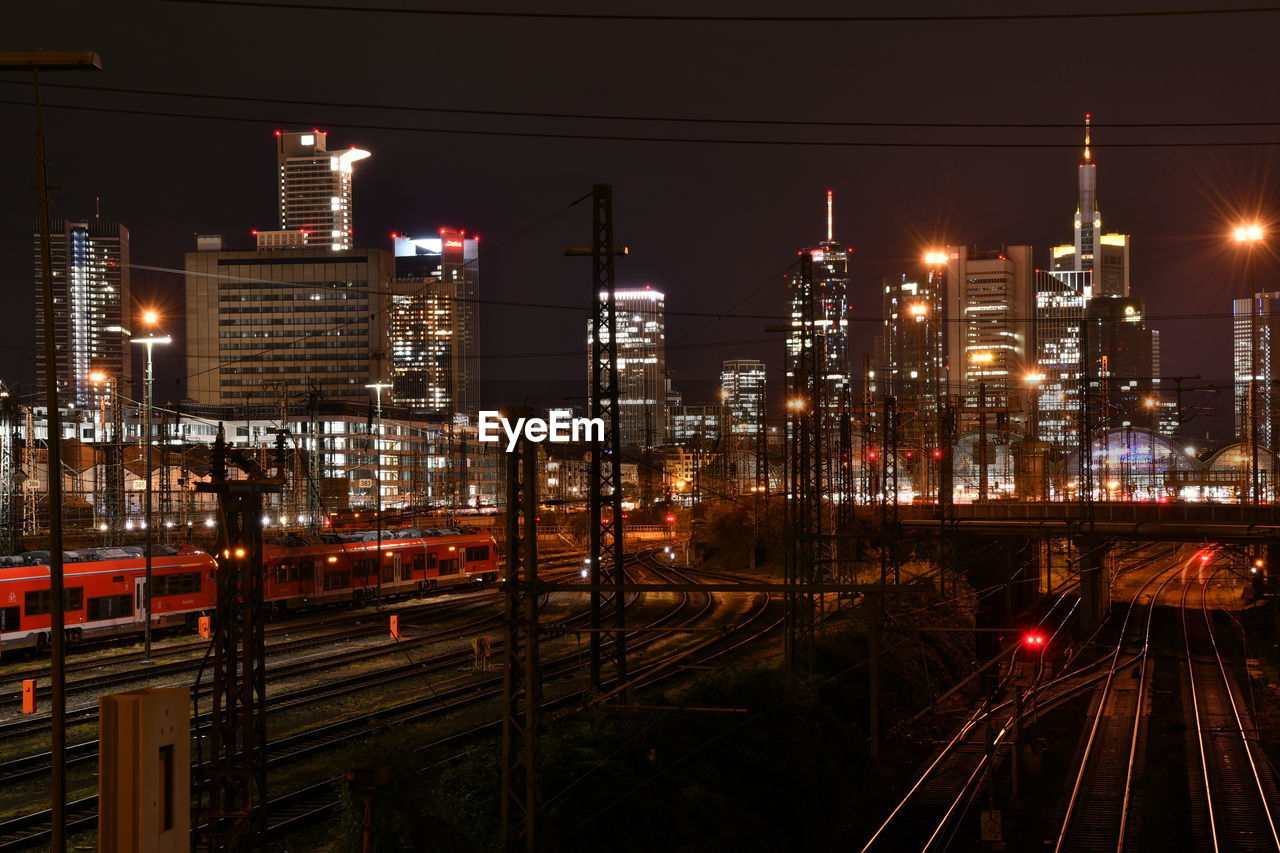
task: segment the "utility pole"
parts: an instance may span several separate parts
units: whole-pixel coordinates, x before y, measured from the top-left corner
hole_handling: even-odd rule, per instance
[[[507,560],[504,587],[506,602],[504,629],[504,692],[502,742],[502,798],[501,808],[502,846],[504,850],[522,849],[530,853],[537,851],[538,771],[539,723],[542,694],[539,651],[537,516],[537,444],[522,436],[507,461]]]
[[[589,575],[593,588],[590,594],[590,683],[594,690],[602,686],[601,668],[605,648],[611,644],[618,684],[627,683],[625,635],[625,596],[615,589],[606,597],[599,591],[601,584],[624,584],[624,546],[622,518],[622,495],[615,275],[615,256],[628,255],[628,248],[614,245],[611,185],[594,185],[592,195],[592,224],[593,242],[590,248],[571,247],[564,250],[567,256],[591,256],[593,269],[591,293],[591,417],[603,420],[604,436],[591,442],[589,497],[590,558]],[[602,630],[606,620],[612,623],[612,631]]]
[[[266,689],[264,633],[265,619],[262,519],[263,494],[281,493],[285,467],[283,435],[277,435],[274,477],[227,480],[228,449],[221,423],[212,453],[211,482],[197,484],[197,490],[218,495],[219,515],[216,582],[217,596],[213,625],[213,691],[210,724],[209,776],[202,786],[200,803],[205,814],[204,841],[206,851],[234,853],[265,849],[267,788],[266,755]]]
[[[61,429],[57,381],[57,355],[54,293],[50,239],[51,221],[45,136],[38,75],[43,71],[74,70],[101,70],[98,54],[87,51],[16,51],[0,53],[0,70],[26,70],[32,73],[35,128],[35,154],[41,263],[45,377],[45,401],[47,405],[49,505],[51,684],[51,847],[54,853],[63,853],[66,848],[66,756],[65,635],[63,554]]]

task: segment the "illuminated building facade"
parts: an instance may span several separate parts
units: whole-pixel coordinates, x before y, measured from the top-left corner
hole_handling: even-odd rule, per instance
[[[397,404],[424,412],[475,414],[479,407],[478,330],[478,239],[450,229],[441,229],[438,237],[415,239],[397,235],[394,239],[396,281],[393,287],[390,319],[392,397]]]
[[[384,294],[395,276],[391,253],[384,250],[334,250],[326,248],[280,249],[247,252],[201,251],[186,254],[187,358],[188,394],[207,405],[254,401],[277,401],[281,392],[301,393],[314,386],[324,400],[368,400],[366,384],[385,379],[389,371],[388,320]]]
[[[1280,292],[1262,292],[1248,298],[1233,300],[1233,352],[1235,433],[1240,441],[1248,441],[1250,409],[1257,411],[1255,425],[1258,444],[1271,449],[1280,429],[1277,419],[1280,414],[1275,396],[1275,380],[1280,379],[1280,358],[1275,345],[1280,336]],[[1251,396],[1249,387],[1252,380],[1255,388]]]
[[[1032,246],[1011,245],[998,250],[980,250],[975,246],[953,246],[946,248],[946,282],[947,353],[951,393],[961,395],[966,410],[979,408],[979,391],[986,391],[981,409],[1017,409],[1024,390],[1023,378],[1035,357],[1034,347]],[[966,423],[974,421],[972,410],[964,419]]]
[[[735,359],[722,362],[721,379],[721,396],[731,420],[730,431],[735,435],[756,436],[762,425],[766,403],[766,367],[762,361],[751,359]]]
[[[667,442],[665,343],[665,298],[663,293],[646,286],[642,288],[618,288],[615,292],[616,303],[619,415],[619,439],[622,446],[649,447],[661,446]],[[593,320],[588,320],[588,384],[591,382],[590,366]],[[608,333],[605,329],[602,338],[607,341]]]
[[[303,232],[305,246],[342,251],[353,248],[352,182],[353,164],[370,156],[370,152],[354,148],[331,152],[327,148],[327,133],[319,130],[305,131],[276,131],[280,230]]]
[[[919,412],[936,410],[945,389],[945,368],[943,342],[943,303],[945,271],[940,265],[925,267],[918,274],[905,274],[883,280],[883,332],[876,340],[876,357],[878,386],[881,391],[896,398],[899,412]]]
[[[786,370],[788,388],[794,388],[799,369],[805,316],[812,310],[814,345],[822,345],[824,357],[822,366],[823,396],[829,409],[839,407],[851,390],[851,366],[848,353],[848,251],[833,238],[833,193],[827,192],[827,233],[816,249],[807,250],[812,258],[812,281],[806,282],[798,275],[788,276],[789,309],[789,329],[786,342],[787,361]]]
[[[61,402],[80,407],[94,406],[105,389],[90,382],[90,373],[101,372],[121,383],[116,387],[129,389],[131,380],[131,356],[129,344],[131,323],[129,231],[124,225],[95,218],[81,221],[53,219],[50,230],[56,358],[55,372]],[[36,311],[37,346],[36,353],[38,383],[44,388],[47,367],[44,357],[43,279],[39,233],[34,240],[35,255]]]

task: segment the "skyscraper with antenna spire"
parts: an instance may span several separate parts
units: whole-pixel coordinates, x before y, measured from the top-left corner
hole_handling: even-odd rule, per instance
[[[1079,390],[1083,381],[1083,368],[1087,363],[1092,396],[1088,416],[1095,427],[1142,426],[1141,403],[1149,395],[1158,369],[1152,356],[1152,333],[1145,324],[1143,303],[1130,295],[1130,235],[1104,232],[1097,190],[1097,171],[1092,142],[1092,115],[1084,115],[1084,142],[1077,174],[1078,200],[1073,222],[1073,243],[1052,247],[1050,269],[1036,274],[1036,311],[1037,371],[1043,378],[1039,395],[1041,437],[1067,447],[1077,443],[1081,408]]]
[[[812,275],[806,283],[798,273],[787,276],[789,303],[789,328],[786,342],[788,387],[792,387],[798,370],[805,320],[811,303],[813,322],[812,335],[822,338],[824,362],[821,380],[825,383],[824,396],[830,407],[838,406],[851,389],[851,367],[848,354],[848,250],[834,238],[834,213],[833,190],[826,193],[826,238],[818,243],[817,248],[803,250],[801,254],[809,253],[812,260]]]

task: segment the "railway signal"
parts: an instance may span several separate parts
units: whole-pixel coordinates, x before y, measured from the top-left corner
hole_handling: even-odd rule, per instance
[[[1023,645],[1029,649],[1037,651],[1043,651],[1047,644],[1048,640],[1047,636],[1042,631],[1036,630],[1032,630],[1024,633],[1022,639]]]

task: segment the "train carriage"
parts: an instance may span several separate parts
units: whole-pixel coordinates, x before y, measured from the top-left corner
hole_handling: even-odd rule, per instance
[[[496,581],[498,574],[497,544],[491,535],[452,528],[382,530],[380,543],[377,531],[288,536],[268,540],[265,547],[266,598],[270,607],[281,612],[328,604],[360,603],[378,596],[383,598],[407,596],[451,585]]]
[[[66,637],[69,642],[142,632],[145,619],[145,556],[141,546],[94,548],[64,552],[64,613]],[[0,558],[0,652],[26,648],[46,648],[50,643],[51,609],[48,551],[37,551]],[[194,624],[195,618],[212,610],[216,591],[213,582],[214,561],[208,554],[192,547],[156,545],[152,553],[152,626],[158,628]]]

